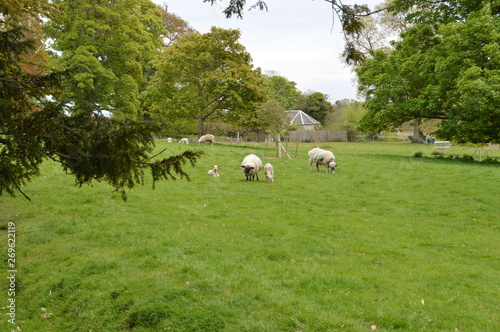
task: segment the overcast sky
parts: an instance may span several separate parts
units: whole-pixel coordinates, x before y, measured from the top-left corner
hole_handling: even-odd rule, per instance
[[[343,36],[340,32],[338,18],[333,16],[331,5],[324,0],[266,0],[268,11],[253,10],[245,12],[243,19],[232,18],[227,20],[222,12],[229,0],[225,0],[212,6],[202,0],[152,0],[158,4],[168,4],[169,11],[178,15],[201,33],[209,32],[212,26],[241,29],[240,42],[252,56],[254,67],[260,67],[264,71],[274,71],[292,81],[296,82],[299,90],[303,92],[318,91],[328,95],[331,102],[345,98],[358,99],[356,93],[355,77],[350,68],[346,67],[339,58],[344,46]],[[368,4],[371,9],[382,0],[344,0],[343,4]],[[246,0],[249,5],[253,4],[255,0]]]

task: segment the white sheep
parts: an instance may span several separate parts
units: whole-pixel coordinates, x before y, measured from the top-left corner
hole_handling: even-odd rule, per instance
[[[207,174],[212,176],[214,177],[218,177],[220,176],[218,172],[218,167],[219,169],[220,165],[212,165],[213,169],[208,171],[208,173]]]
[[[274,169],[271,163],[266,163],[264,167],[264,172],[266,176],[266,182],[274,182]]]
[[[247,180],[253,181],[256,176],[258,181],[259,180],[258,176],[258,172],[259,172],[263,165],[263,164],[260,158],[253,154],[248,154],[243,160],[241,164],[241,166],[242,170],[245,175]]]
[[[179,143],[183,144],[182,143],[188,144],[189,143],[189,139],[187,138],[181,138],[179,141]]]
[[[203,143],[211,142],[212,147],[215,139],[214,135],[211,134],[207,134],[202,136],[198,139],[198,144]]]
[[[325,165],[325,169],[327,173],[331,170],[332,174],[336,172],[336,166],[335,157],[331,151],[324,150],[316,147],[308,152],[310,168],[310,172],[312,169],[312,164],[316,164],[318,172],[319,170],[319,165]]]
[[[172,143],[172,138],[170,137],[167,138],[168,143]]]

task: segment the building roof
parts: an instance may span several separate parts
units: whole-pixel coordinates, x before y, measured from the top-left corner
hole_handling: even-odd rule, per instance
[[[320,125],[320,122],[316,120],[302,111],[300,110],[291,110],[286,112],[291,119],[291,123],[295,123],[299,125],[306,126],[316,125]]]

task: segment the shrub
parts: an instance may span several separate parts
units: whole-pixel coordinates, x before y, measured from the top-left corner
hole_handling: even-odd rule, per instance
[[[472,162],[474,161],[474,157],[473,156],[464,154],[462,157],[462,160],[468,162]]]
[[[414,155],[415,158],[422,158],[423,156],[423,152],[416,152]]]
[[[486,157],[482,162],[483,163],[499,163],[500,161],[498,159],[490,157]]]

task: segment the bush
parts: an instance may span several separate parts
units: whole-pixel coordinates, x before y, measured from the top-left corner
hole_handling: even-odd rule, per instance
[[[490,157],[486,157],[482,162],[483,163],[499,163],[500,161],[498,159]]]
[[[423,152],[416,152],[414,155],[415,158],[422,158],[423,156]]]
[[[473,156],[464,154],[461,159],[464,161],[468,162],[472,162],[474,161],[474,157]]]

